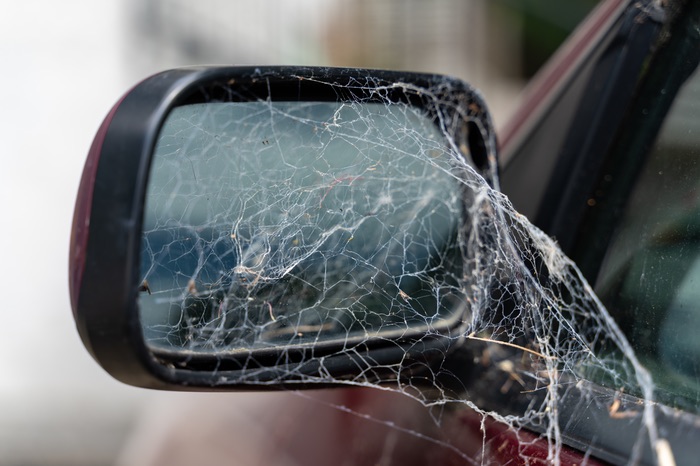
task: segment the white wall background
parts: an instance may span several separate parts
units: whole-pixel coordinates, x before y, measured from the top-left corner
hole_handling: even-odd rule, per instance
[[[3,298],[0,312],[0,464],[100,464],[119,447],[113,439],[123,437],[131,419],[131,412],[149,393],[118,384],[100,370],[83,348],[72,321],[68,296],[67,279],[68,244],[73,205],[85,155],[102,117],[128,85],[122,66],[119,4],[113,0],[103,1],[75,0],[55,2],[31,0],[4,4],[0,20],[0,196],[0,288]]]

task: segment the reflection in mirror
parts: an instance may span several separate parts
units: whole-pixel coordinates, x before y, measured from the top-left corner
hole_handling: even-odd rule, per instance
[[[462,270],[460,248],[464,203],[449,141],[432,120],[420,108],[382,103],[253,101],[183,105],[174,109],[161,130],[153,159],[147,192],[141,252],[140,319],[148,345],[154,348],[200,352],[235,351],[325,343],[347,344],[373,337],[392,337],[440,332],[460,324],[467,304],[458,284]]]

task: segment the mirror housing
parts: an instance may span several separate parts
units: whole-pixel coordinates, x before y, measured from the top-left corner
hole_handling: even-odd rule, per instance
[[[470,192],[463,180],[479,174],[494,186],[497,178],[495,139],[488,113],[479,95],[465,83],[445,76],[353,69],[273,67],[205,67],[169,70],[146,79],[128,92],[108,114],[97,133],[87,159],[76,203],[70,249],[70,297],[80,337],[97,362],[117,379],[135,386],[177,389],[253,389],[333,385],[339,382],[393,383],[397,376],[420,379],[463,335],[468,297],[449,280],[468,261],[462,238],[468,232]]]

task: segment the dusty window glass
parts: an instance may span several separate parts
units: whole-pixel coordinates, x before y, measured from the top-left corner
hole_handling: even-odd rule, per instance
[[[700,124],[696,114],[700,106],[700,76],[696,73],[678,94],[651,154],[642,169],[626,205],[621,223],[611,243],[600,273],[596,289],[604,303],[616,318],[645,366],[651,371],[662,402],[697,412],[700,404],[700,340],[697,336],[700,331],[700,212]]]

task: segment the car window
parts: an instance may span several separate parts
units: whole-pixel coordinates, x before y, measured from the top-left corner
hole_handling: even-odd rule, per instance
[[[700,287],[700,120],[697,116],[700,105],[700,75],[696,72],[684,85],[677,96],[654,145],[636,180],[621,216],[621,221],[609,244],[595,287],[603,302],[619,323],[641,360],[652,373],[660,402],[695,412],[700,411]]]

